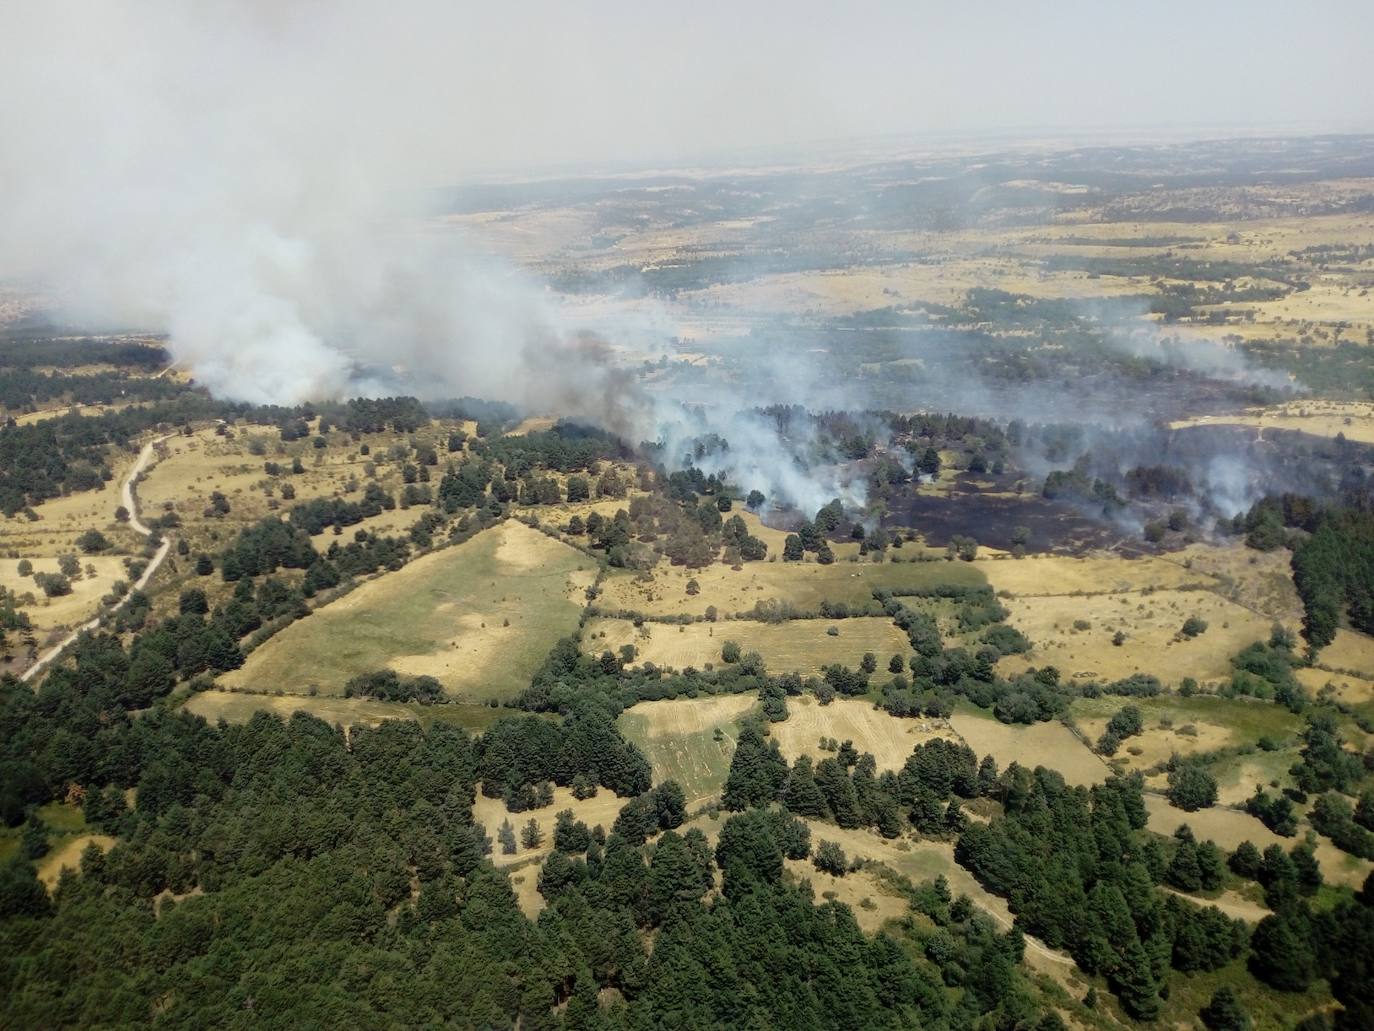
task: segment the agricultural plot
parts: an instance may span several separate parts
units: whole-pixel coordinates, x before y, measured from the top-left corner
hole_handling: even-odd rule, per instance
[[[842,620],[797,620],[776,624],[740,620],[721,623],[698,623],[682,625],[645,623],[637,629],[631,620],[601,618],[589,621],[583,633],[583,649],[590,654],[599,654],[608,649],[615,652],[627,644],[637,648],[637,665],[647,662],[676,669],[721,665],[721,649],[726,641],[736,641],[744,652],[757,651],[763,658],[767,669],[773,673],[797,672],[804,675],[817,674],[824,666],[837,663],[856,668],[867,651],[883,658],[910,650],[906,636],[887,618],[867,617]],[[832,637],[827,630],[833,626],[839,632]]]
[[[281,631],[250,654],[244,666],[220,679],[227,688],[263,692],[341,694],[346,681],[357,674],[389,667],[405,675],[430,675],[439,680],[454,700],[476,702],[509,697],[524,688],[556,640],[573,632],[581,610],[574,598],[594,574],[592,559],[516,521],[507,521],[460,545],[426,554],[398,571],[373,580]]]
[[[373,726],[389,719],[415,720],[426,726],[436,723],[456,725],[475,733],[480,732],[502,716],[511,714],[512,710],[472,703],[455,703],[432,705],[376,701],[362,698],[345,698],[335,695],[302,696],[212,690],[193,694],[182,708],[213,723],[221,719],[231,723],[245,723],[257,712],[272,712],[287,719],[297,711],[306,712],[330,723],[349,727],[357,725]]]
[[[618,722],[624,736],[640,748],[651,762],[654,784],[674,779],[683,787],[689,806],[717,795],[723,787],[733,753],[738,721],[758,703],[754,694],[743,694],[641,702],[622,713]]]
[[[980,758],[992,754],[1001,770],[1014,761],[1029,769],[1042,766],[1058,771],[1070,785],[1089,785],[1104,781],[1111,772],[1105,763],[1062,723],[1044,722],[1027,725],[1005,724],[970,706],[961,706],[950,719],[950,726]]]
[[[804,754],[817,761],[833,754],[820,749],[820,739],[829,738],[841,742],[850,740],[859,752],[873,754],[879,770],[899,770],[917,745],[938,737],[955,739],[956,735],[938,720],[895,718],[864,699],[836,698],[829,705],[821,706],[811,694],[788,699],[788,719],[767,725],[770,736],[778,742],[780,749],[791,763]]]
[[[1230,657],[1252,642],[1268,638],[1272,621],[1208,591],[1161,590],[1148,593],[1127,593],[1093,596],[1045,596],[1012,598],[1004,602],[1011,613],[1009,621],[1035,645],[1029,654],[1004,658],[998,666],[1003,675],[1017,673],[1029,667],[1051,664],[1075,679],[1117,680],[1138,673],[1149,673],[1172,685],[1190,676],[1201,682],[1214,682],[1231,676]],[[1190,640],[1179,635],[1183,623],[1192,616],[1207,622],[1207,630]],[[1116,633],[1122,634],[1120,645],[1113,643]]]
[[[809,562],[784,562],[780,560],[745,563],[738,572],[721,562],[693,571],[661,562],[652,570],[652,578],[643,580],[631,572],[606,578],[598,605],[609,611],[633,611],[647,616],[700,615],[711,605],[721,614],[750,613],[759,601],[785,603],[805,612],[816,612],[824,601],[862,607],[872,602],[874,589],[896,590],[926,588],[942,585],[981,586],[986,582],[979,570],[970,564],[940,561],[920,562],[836,562],[827,566]],[[688,583],[695,580],[699,590],[695,595],[688,592]]]

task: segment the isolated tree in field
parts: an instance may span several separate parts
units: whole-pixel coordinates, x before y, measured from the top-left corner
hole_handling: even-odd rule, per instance
[[[97,554],[108,550],[111,546],[110,542],[99,530],[91,529],[80,535],[76,540],[77,546],[86,554]]]
[[[213,561],[209,555],[202,553],[197,556],[195,564],[195,573],[199,576],[210,576],[214,571],[214,566]]]
[[[820,840],[813,859],[813,864],[818,870],[837,876],[844,876],[848,870],[848,862],[847,857],[839,844],[832,841]]]
[[[27,577],[33,574],[33,563],[28,559],[21,559],[17,565],[17,572],[20,577]]]
[[[1200,764],[1193,762],[1182,762],[1168,774],[1168,797],[1171,803],[1178,808],[1191,812],[1214,805],[1217,798],[1217,784],[1215,778]]]
[[[751,510],[756,511],[765,503],[766,499],[764,494],[756,489],[752,489],[748,494],[746,500],[747,507]]]
[[[537,849],[542,843],[543,835],[538,821],[532,816],[521,831],[521,842],[526,849]]]
[[[801,537],[796,534],[790,534],[785,538],[783,554],[784,561],[801,561],[804,556],[804,547]]]
[[[728,640],[723,643],[721,653],[722,661],[732,664],[739,662],[741,655],[741,647],[737,642]]]

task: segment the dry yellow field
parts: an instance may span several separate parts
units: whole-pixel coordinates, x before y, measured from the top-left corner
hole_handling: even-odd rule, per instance
[[[1347,440],[1374,444],[1374,402],[1348,402],[1313,399],[1289,402],[1265,408],[1253,408],[1236,415],[1204,416],[1172,422],[1171,428],[1205,425],[1238,425],[1255,427],[1262,432],[1266,428],[1300,431],[1312,435],[1329,438],[1344,435]],[[1370,317],[1370,304],[1366,299],[1361,302],[1365,319]]]
[[[398,571],[372,580],[284,629],[250,654],[243,667],[222,677],[221,684],[241,690],[305,694],[312,685],[323,694],[338,694],[351,676],[388,667],[404,674],[436,676],[457,701],[482,701],[511,695],[524,688],[557,639],[575,631],[581,609],[575,598],[594,564],[588,557],[512,519],[461,544],[422,556]]]
[[[984,582],[978,569],[967,563],[931,562],[817,564],[813,561],[795,563],[778,561],[746,562],[738,572],[720,562],[695,571],[661,562],[651,571],[651,579],[644,580],[629,572],[606,577],[598,603],[604,610],[636,612],[653,617],[673,615],[701,615],[711,605],[723,616],[751,612],[758,602],[775,600],[790,604],[805,612],[816,612],[823,601],[862,606],[872,602],[874,588],[897,589],[949,584],[977,587]],[[686,587],[692,579],[699,585],[699,594],[690,595]]]
[[[870,869],[861,869],[840,877],[818,870],[810,860],[801,860],[785,860],[784,865],[788,875],[797,884],[809,882],[817,904],[830,900],[849,905],[860,928],[866,933],[875,933],[889,920],[899,919],[911,910],[905,897],[896,894]],[[813,836],[813,850],[820,839]],[[832,836],[824,840],[835,840]]]
[[[1374,638],[1354,631],[1342,629],[1337,631],[1333,642],[1321,650],[1318,656],[1318,665],[1331,670],[1348,671],[1374,679]]]
[[[547,807],[511,814],[501,799],[487,798],[478,792],[473,809],[474,821],[483,825],[486,832],[493,840],[492,862],[499,867],[507,867],[546,857],[552,850],[552,837],[557,813],[567,809],[572,810],[576,819],[585,822],[590,829],[600,825],[609,832],[621,808],[629,801],[604,788],[599,789],[597,795],[589,799],[579,800],[573,797],[569,788],[555,786],[553,803]],[[509,820],[517,835],[517,851],[512,855],[502,855],[497,833],[504,820]],[[519,839],[519,834],[531,818],[535,819],[543,834],[543,842],[535,849],[527,849]],[[537,869],[531,870],[537,877]]]
[[[1091,595],[1157,589],[1211,588],[1215,582],[1215,578],[1198,570],[1185,568],[1181,563],[1160,557],[1127,558],[1111,555],[1076,557],[1056,555],[1038,555],[1021,558],[979,559],[972,565],[985,576],[995,591],[1005,591],[1014,596]]]
[[[917,745],[937,737],[956,739],[955,733],[934,720],[896,718],[863,699],[836,698],[828,705],[822,707],[811,694],[788,699],[789,716],[784,722],[767,724],[770,736],[777,741],[783,754],[792,762],[802,755],[807,755],[818,761],[832,754],[821,750],[819,744],[821,737],[852,741],[859,752],[873,755],[880,770],[899,770]]]
[[[1260,552],[1247,547],[1241,539],[1222,544],[1213,543],[1189,545],[1181,554],[1181,561],[1190,565],[1193,572],[1212,578],[1214,592],[1283,623],[1296,632],[1303,614],[1301,601],[1293,584],[1289,553],[1283,549],[1267,552]]]
[[[103,834],[90,833],[75,836],[56,847],[37,863],[37,873],[40,880],[51,891],[56,885],[64,868],[79,870],[81,855],[89,845],[94,844],[107,852],[116,842],[116,838]]]
[[[1081,597],[1059,596],[1008,599],[1009,622],[1029,638],[1034,646],[1030,654],[1006,657],[998,664],[1002,674],[1014,674],[1032,666],[1052,664],[1068,677],[1111,681],[1137,673],[1150,673],[1173,685],[1190,675],[1202,683],[1230,677],[1230,657],[1254,641],[1268,639],[1272,621],[1207,591],[1160,590],[1146,594],[1128,593]],[[1186,619],[1195,615],[1208,622],[1208,630],[1191,640],[1178,640],[1178,631]],[[1126,634],[1122,646],[1111,644],[1117,630]],[[1089,629],[1075,629],[1075,621],[1087,621]]]
[[[625,737],[639,747],[650,761],[654,784],[674,779],[683,787],[689,806],[719,794],[727,775],[736,737],[738,720],[757,705],[757,695],[750,693],[640,702],[621,714],[617,723]]]
[[[510,714],[511,710],[484,705],[455,703],[428,706],[326,695],[309,696],[289,694],[282,695],[212,690],[193,694],[183,706],[186,711],[201,716],[213,724],[222,718],[229,723],[245,723],[257,712],[272,712],[286,719],[298,711],[306,712],[330,723],[349,727],[357,725],[374,726],[387,719],[411,719],[426,725],[433,723],[455,724],[473,732],[480,732],[501,716]]]
[[[21,577],[17,571],[17,559],[0,560],[0,584],[20,595],[30,593],[34,595],[34,604],[22,606],[22,611],[28,615],[41,642],[44,636],[59,628],[68,628],[83,622],[97,613],[101,597],[109,592],[115,580],[130,580],[121,556],[107,554],[94,556],[78,554],[83,570],[82,578],[71,580],[72,593],[54,598],[46,598],[31,576]],[[58,563],[56,558],[31,557],[34,573],[58,573]],[[87,576],[84,571],[88,565],[96,569],[95,577]]]
[[[1374,701],[1374,680],[1343,673],[1337,673],[1314,667],[1296,669],[1295,674],[1299,682],[1315,697],[1329,685],[1333,688],[1334,697],[1344,704],[1361,705]]]
[[[978,756],[993,755],[1000,769],[1005,769],[1013,760],[1029,770],[1041,765],[1058,771],[1070,785],[1090,785],[1105,780],[1111,772],[1104,762],[1065,726],[1056,722],[1042,722],[1029,725],[1007,725],[989,716],[962,709],[950,718],[952,728]]]
[[[1161,795],[1147,793],[1144,797],[1149,818],[1148,829],[1160,834],[1171,836],[1180,825],[1188,824],[1200,841],[1210,839],[1227,851],[1233,851],[1242,841],[1249,840],[1262,851],[1272,844],[1278,844],[1286,851],[1299,841],[1306,828],[1305,820],[1300,826],[1298,838],[1283,838],[1270,831],[1257,819],[1239,810],[1214,807],[1191,813],[1175,808]],[[1358,859],[1338,849],[1326,838],[1318,836],[1315,852],[1325,880],[1329,883],[1358,888],[1374,866],[1370,861]]]
[[[843,620],[795,620],[775,625],[743,620],[680,625],[645,622],[638,630],[630,620],[596,618],[586,624],[582,641],[583,650],[594,655],[630,644],[639,649],[635,665],[651,662],[658,666],[679,669],[721,665],[721,648],[726,641],[736,641],[744,652],[759,651],[770,673],[816,674],[826,665],[838,663],[856,668],[865,653],[872,652],[885,662],[892,655],[909,651],[908,639],[890,620],[876,616]],[[833,626],[838,628],[839,636],[829,636],[826,631]]]

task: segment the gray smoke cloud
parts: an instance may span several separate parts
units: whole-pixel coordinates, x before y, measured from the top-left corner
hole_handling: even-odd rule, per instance
[[[124,324],[168,332],[171,353],[217,396],[253,402],[293,402],[345,395],[392,392],[399,383],[427,396],[474,394],[577,414],[600,411],[616,379],[575,320],[541,285],[425,216],[420,187],[450,177],[457,159],[454,123],[493,98],[453,95],[459,84],[444,44],[473,28],[461,12],[436,2],[411,6],[404,17],[378,17],[368,4],[304,4],[282,8],[251,3],[10,4],[0,16],[0,35],[11,43],[0,66],[0,136],[0,272],[49,289],[66,318],[94,325]],[[650,317],[621,316],[618,334],[649,350],[663,336]],[[464,142],[478,156],[481,138]]]

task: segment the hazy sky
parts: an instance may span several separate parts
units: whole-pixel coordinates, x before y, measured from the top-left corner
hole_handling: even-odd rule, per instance
[[[1374,38],[1374,4],[1366,0],[1154,0],[1150,2],[833,2],[526,2],[479,5],[459,2],[162,2],[7,3],[0,13],[0,81],[6,99],[51,117],[107,91],[96,107],[104,119],[122,93],[137,103],[198,106],[215,125],[215,111],[238,108],[266,122],[315,120],[314,130],[348,135],[353,146],[408,149],[404,169],[432,171],[435,182],[465,170],[578,161],[663,160],[737,148],[894,132],[1186,125],[1374,128],[1374,102],[1363,79]],[[131,111],[128,130],[157,129],[157,111]]]

